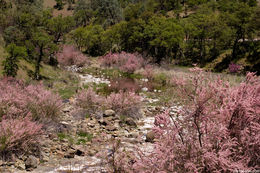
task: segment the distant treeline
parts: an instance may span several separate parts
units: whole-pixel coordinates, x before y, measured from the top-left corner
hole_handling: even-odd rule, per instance
[[[210,63],[214,62],[214,70],[220,71],[228,67],[229,63],[242,63],[246,70],[255,71],[260,68],[260,44],[259,40],[260,34],[260,9],[256,0],[80,0],[76,1],[70,0],[56,0],[55,8],[62,9],[67,2],[69,10],[73,10],[73,16],[61,16],[53,17],[52,12],[53,9],[44,9],[40,0],[22,0],[10,1],[0,0],[0,24],[2,33],[7,47],[11,43],[17,46],[24,47],[26,51],[26,58],[32,60],[36,63],[41,62],[44,57],[50,57],[49,62],[54,64],[55,57],[49,56],[57,52],[59,44],[68,43],[73,43],[82,51],[92,56],[101,56],[111,51],[116,52],[124,51],[129,52],[138,52],[147,57],[152,57],[153,61],[158,63],[165,61],[181,65],[190,65],[194,63],[204,66]]]

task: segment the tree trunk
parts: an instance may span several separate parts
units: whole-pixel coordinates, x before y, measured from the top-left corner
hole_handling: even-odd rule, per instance
[[[41,45],[40,49],[40,53],[38,57],[35,65],[35,69],[34,78],[35,80],[39,80],[40,78],[40,64],[42,60],[43,54],[43,48]]]

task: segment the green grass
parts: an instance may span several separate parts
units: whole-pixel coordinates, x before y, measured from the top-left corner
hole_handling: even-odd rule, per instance
[[[78,144],[80,142],[84,142],[84,140],[86,144],[86,141],[92,141],[93,135],[93,134],[87,132],[81,131],[80,130],[77,134],[79,138],[78,140]]]

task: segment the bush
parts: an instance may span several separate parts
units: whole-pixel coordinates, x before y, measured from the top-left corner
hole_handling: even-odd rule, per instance
[[[119,114],[121,115],[128,116],[135,118],[140,118],[141,116],[140,110],[141,106],[141,97],[137,95],[133,92],[127,92],[119,91],[119,93],[112,93],[106,98],[102,96],[97,95],[93,89],[89,88],[88,90],[83,90],[77,94],[76,99],[76,105],[83,109],[87,111],[88,114],[97,112],[101,109],[111,109],[115,111]]]
[[[231,63],[230,65],[229,63],[229,68],[228,68],[230,73],[236,73],[240,72],[241,68],[241,66],[237,64]]]
[[[186,80],[175,78],[173,81],[179,90],[180,96],[184,99],[189,100],[189,104],[180,111],[177,116],[173,116],[168,112],[157,115],[155,119],[155,126],[153,130],[156,134],[157,141],[155,145],[153,153],[148,155],[140,154],[140,159],[137,159],[134,165],[135,172],[232,172],[238,170],[258,170],[260,162],[259,156],[260,150],[260,137],[259,133],[260,127],[260,81],[254,74],[248,73],[245,81],[238,86],[232,87],[228,84],[220,80],[212,81],[206,76],[202,70],[196,68],[191,70],[195,75],[191,76]]]
[[[71,45],[64,45],[62,51],[56,54],[56,56],[60,65],[64,66],[68,66],[75,65],[79,67],[80,67],[84,66],[87,62],[87,57],[73,46]]]
[[[44,121],[56,119],[59,115],[62,107],[62,102],[61,98],[57,95],[48,90],[44,89],[43,85],[27,85],[23,82],[12,78],[4,78],[0,80],[0,120],[3,115],[9,116],[9,118],[13,118],[24,117],[30,112],[33,120]]]
[[[142,59],[141,55],[128,53],[124,52],[118,53],[111,53],[111,52],[101,58],[101,64],[106,67],[112,67],[117,68],[124,72],[129,73],[134,73],[134,72],[142,67],[144,62],[143,57]]]
[[[80,91],[76,96],[76,105],[82,108],[87,111],[88,115],[90,113],[94,113],[96,111],[101,107],[104,102],[105,98],[96,94],[95,91],[91,88],[86,89]]]
[[[153,79],[155,74],[154,75],[153,66],[151,65],[147,65],[144,67],[144,71],[142,73],[143,76],[149,80],[152,80]]]
[[[106,102],[106,104],[107,108],[111,109],[117,112],[118,114],[131,117],[134,118],[140,118],[141,116],[140,110],[141,106],[141,97],[137,95],[133,92],[125,92],[121,91],[118,93],[113,93],[107,97]]]
[[[37,122],[32,122],[30,117],[29,115],[23,118],[13,119],[3,119],[0,123],[0,156],[3,157],[7,157],[11,154],[15,154],[17,155],[23,152],[23,153],[31,150],[32,148],[33,147],[38,145],[39,141],[39,136],[41,135],[42,131],[41,132],[42,125],[35,123]]]

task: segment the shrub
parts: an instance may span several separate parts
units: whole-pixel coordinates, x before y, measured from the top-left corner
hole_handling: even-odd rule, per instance
[[[7,157],[11,154],[20,154],[21,152],[25,152],[29,151],[35,146],[39,143],[39,137],[42,133],[41,129],[42,125],[35,123],[37,122],[32,122],[30,117],[29,115],[23,118],[13,119],[6,119],[4,118],[0,123],[0,156],[3,157]]]
[[[142,73],[143,76],[149,80],[152,80],[154,76],[153,66],[151,65],[147,65],[144,67],[144,71]]]
[[[224,83],[220,80],[212,81],[206,76],[202,70],[196,68],[191,70],[195,74],[184,80],[177,78],[173,80],[182,98],[189,100],[189,104],[179,111],[178,116],[173,116],[167,112],[157,115],[155,119],[155,125],[154,130],[157,140],[154,147],[154,151],[150,154],[140,154],[139,160],[138,157],[134,165],[135,172],[231,172],[241,170],[246,170],[253,171],[259,168],[260,161],[259,157],[260,149],[260,137],[259,133],[260,127],[260,80],[252,73],[248,73],[245,81],[237,86],[231,87],[228,83]]]
[[[94,90],[91,88],[86,89],[88,90],[83,90],[79,92],[76,96],[76,105],[80,107],[87,111],[88,115],[90,113],[94,113],[100,110],[101,109],[111,109],[115,111],[119,114],[132,117],[135,118],[140,118],[141,114],[140,112],[141,104],[141,97],[136,94],[133,92],[126,92],[120,91],[117,93],[111,93],[107,98],[96,94]]]
[[[84,66],[87,62],[87,57],[73,46],[71,45],[64,45],[62,51],[56,54],[56,56],[60,65],[64,66],[68,66],[75,65],[79,67],[80,67]]]
[[[91,88],[86,89],[80,91],[76,96],[76,105],[82,108],[88,112],[86,113],[93,113],[99,109],[102,105],[102,103],[104,103],[105,98],[96,94],[94,90]]]
[[[25,117],[29,113],[31,113],[33,120],[45,121],[51,119],[57,118],[60,113],[62,106],[62,101],[58,95],[54,94],[50,91],[44,89],[43,85],[40,84],[36,85],[27,85],[23,82],[12,78],[4,78],[0,80],[0,119],[4,115],[11,117],[9,118]]]
[[[230,65],[229,63],[229,68],[228,68],[230,73],[236,73],[240,72],[241,68],[241,66],[237,64],[231,63]]]
[[[27,56],[26,51],[27,50],[23,47],[17,46],[15,44],[11,44],[7,46],[6,51],[10,54],[6,58],[2,63],[3,67],[3,75],[8,76],[10,76],[15,77],[17,74],[18,68],[19,70],[18,64],[20,56],[21,57],[25,57]]]
[[[140,110],[141,104],[141,97],[137,95],[133,92],[125,92],[121,91],[118,93],[113,93],[107,97],[106,102],[106,104],[107,108],[111,109],[117,112],[118,114],[132,117],[133,118],[140,118],[141,116]]]
[[[38,85],[30,85],[25,88],[25,95],[26,93],[28,97],[27,100],[27,107],[32,114],[33,119],[38,120],[44,121],[45,120],[53,120],[57,118],[61,112],[61,111],[63,104],[61,99],[59,95],[55,94],[50,91],[46,90],[42,84]]]
[[[137,93],[141,88],[136,80],[135,80],[131,78],[118,78],[111,81],[111,83],[110,90],[116,92],[116,93],[120,91],[121,90],[125,92],[129,92],[129,91]]]
[[[134,73],[136,70],[141,68],[143,64],[144,61],[140,54],[133,54],[124,52],[118,53],[111,53],[111,52],[101,58],[101,64],[106,67],[112,67],[117,68],[124,72],[129,73]]]

